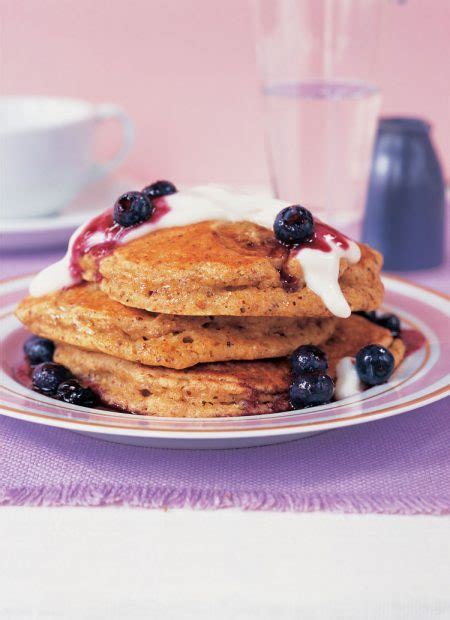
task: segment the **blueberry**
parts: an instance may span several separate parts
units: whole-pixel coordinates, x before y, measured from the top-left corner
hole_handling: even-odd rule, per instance
[[[373,323],[378,323],[378,319],[376,311],[370,311],[368,312],[362,311],[361,311],[354,313],[362,317]]]
[[[276,237],[281,243],[292,246],[297,245],[311,238],[314,233],[314,220],[312,214],[305,208],[300,205],[295,205],[284,208],[277,214],[274,224],[274,232]]]
[[[126,227],[134,226],[150,218],[154,210],[148,197],[144,193],[133,191],[132,192],[128,192],[119,197],[114,206],[114,221],[121,226]]]
[[[55,395],[59,385],[70,378],[71,374],[69,370],[63,366],[59,364],[51,362],[46,363],[41,363],[35,367],[32,373],[32,385],[36,390],[48,395]]]
[[[32,366],[45,362],[52,362],[55,347],[52,341],[48,339],[37,336],[31,336],[24,344],[23,349],[26,356]]]
[[[330,402],[332,398],[334,390],[334,385],[333,381],[329,375],[322,373],[312,373],[298,376],[290,386],[289,395],[290,402],[293,408],[298,409],[320,405]]]
[[[302,345],[293,352],[291,356],[291,366],[294,376],[302,374],[321,371],[322,372],[326,372],[328,368],[328,362],[325,353],[318,347],[311,345]]]
[[[385,314],[378,317],[377,322],[379,325],[391,331],[393,337],[399,336],[401,330],[401,326],[400,319],[396,315],[392,314]]]
[[[70,379],[72,380],[65,381],[59,385],[56,394],[56,398],[68,403],[88,407],[92,407],[96,405],[98,401],[97,397],[94,391],[87,387],[83,387],[76,379]]]
[[[144,188],[142,191],[145,195],[151,199],[172,194],[177,192],[177,189],[174,184],[169,181],[165,180],[159,180]]]
[[[362,382],[370,386],[377,385],[387,382],[391,375],[394,369],[394,358],[390,351],[380,345],[372,344],[364,347],[359,351],[356,357],[356,369],[359,377]]]
[[[379,315],[374,311],[369,312],[356,312],[356,314],[362,316],[368,320],[381,326],[391,331],[392,335],[395,337],[399,336],[401,329],[401,325],[400,320],[397,316],[393,314],[389,314]]]

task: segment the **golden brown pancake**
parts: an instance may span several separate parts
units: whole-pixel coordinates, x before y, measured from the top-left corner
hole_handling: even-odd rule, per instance
[[[242,317],[184,316],[157,314],[125,306],[111,299],[94,284],[84,284],[37,298],[29,297],[22,301],[16,311],[18,317],[34,334],[90,350],[102,352],[122,359],[139,362],[148,365],[182,369],[200,363],[235,360],[248,360],[286,356],[301,344],[321,344],[331,336],[337,319],[333,318]]]
[[[70,345],[58,344],[54,359],[69,368],[80,380],[92,386],[99,394],[104,402],[133,413],[158,416],[203,418],[271,413],[288,410],[288,390],[291,379],[289,361],[285,358],[273,360],[203,364],[183,370],[146,366],[138,363],[121,360],[102,353],[86,351]],[[404,355],[404,347],[400,340],[393,340],[391,333],[359,316],[354,316],[345,320],[340,320],[336,331],[323,347],[329,358],[329,373],[334,378],[336,364],[342,357],[355,355],[365,344],[378,343],[391,349],[397,366]]]
[[[275,240],[272,231],[249,222],[229,223],[210,221],[191,225],[158,230],[117,248],[97,265],[93,256],[86,254],[81,261],[84,280],[98,279],[97,267],[101,276],[100,287],[109,296],[125,305],[150,311],[179,315],[209,315],[309,317],[327,317],[332,316],[319,297],[306,286],[300,264]],[[353,311],[374,310],[380,305],[383,295],[383,287],[380,279],[381,255],[367,246],[361,245],[362,259],[353,266],[342,258],[340,268],[340,286]]]

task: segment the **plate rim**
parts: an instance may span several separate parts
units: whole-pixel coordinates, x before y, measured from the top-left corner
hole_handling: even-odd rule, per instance
[[[137,429],[116,424],[104,425],[92,421],[72,420],[14,408],[6,405],[0,405],[0,413],[7,416],[53,427],[89,433],[95,435],[125,436],[152,439],[162,438],[202,440],[219,439],[238,439],[285,435],[296,435],[340,428],[378,420],[412,411],[443,398],[450,393],[450,383],[444,384],[447,376],[444,371],[441,377],[430,386],[433,391],[416,397],[420,392],[409,395],[409,401],[392,405],[385,404],[378,410],[338,419],[313,421],[297,424],[272,426],[268,428],[241,428],[234,430],[202,429],[192,430],[164,430],[148,428]],[[389,290],[391,281],[401,283],[407,291],[424,292],[432,296],[436,296],[449,304],[447,311],[450,315],[450,295],[426,286],[412,282],[397,275],[383,274],[382,278]],[[19,292],[21,283],[25,284],[35,273],[27,273],[0,280],[0,290],[7,288],[3,292]],[[78,407],[69,405],[70,410],[78,411]],[[421,302],[430,305],[429,299]],[[238,416],[244,420],[248,416]],[[439,310],[444,314],[447,310]],[[348,405],[355,406],[355,402]]]

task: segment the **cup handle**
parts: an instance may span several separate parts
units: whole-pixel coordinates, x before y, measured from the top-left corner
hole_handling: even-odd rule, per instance
[[[117,152],[110,160],[103,163],[94,164],[89,174],[87,181],[89,183],[96,181],[111,173],[124,161],[130,150],[134,140],[134,126],[132,121],[128,115],[117,105],[108,103],[104,103],[96,106],[95,113],[95,123],[99,124],[109,120],[116,120],[122,125],[122,140]]]

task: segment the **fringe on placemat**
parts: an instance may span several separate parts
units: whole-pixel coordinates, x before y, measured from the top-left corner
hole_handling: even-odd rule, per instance
[[[450,514],[450,497],[419,497],[409,496],[397,497],[368,495],[356,496],[335,494],[331,495],[291,493],[268,493],[260,491],[239,491],[162,488],[150,488],[139,486],[124,486],[94,485],[90,484],[53,487],[14,488],[0,487],[0,506],[46,506],[50,507],[75,506],[93,507],[120,506],[163,509],[188,508],[201,510],[236,508],[243,510],[307,512],[323,511],[328,512],[394,514],[412,515],[416,514],[441,515]]]

